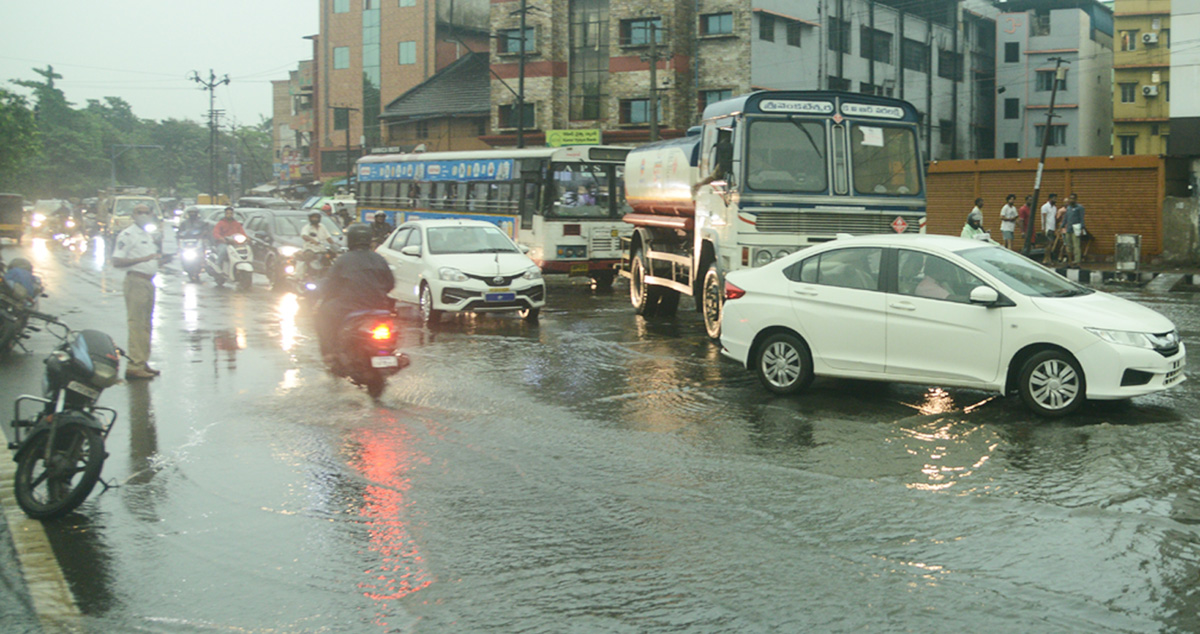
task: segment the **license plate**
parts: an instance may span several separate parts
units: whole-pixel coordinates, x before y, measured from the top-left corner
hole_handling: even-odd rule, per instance
[[[77,381],[71,381],[67,386],[68,389],[93,399],[98,398],[100,392],[97,390],[81,383]]]
[[[393,367],[398,367],[398,358],[394,356],[378,356],[376,357],[372,357],[371,362],[372,367],[376,368]]]
[[[489,288],[489,293],[502,293],[511,292],[511,288],[505,287],[503,288]]]
[[[499,293],[489,293],[485,294],[485,302],[507,302],[515,300],[515,293],[509,292],[501,292]]]
[[[569,276],[587,276],[589,270],[588,263],[584,262],[577,263],[571,263],[569,271]]]

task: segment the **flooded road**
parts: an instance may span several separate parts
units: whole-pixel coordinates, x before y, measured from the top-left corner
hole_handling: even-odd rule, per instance
[[[772,397],[706,339],[698,314],[681,309],[678,319],[647,322],[631,313],[624,284],[607,294],[554,277],[539,327],[510,316],[450,318],[432,330],[409,324],[402,338],[413,365],[391,379],[381,406],[321,369],[306,305],[259,285],[248,293],[191,284],[173,272],[160,277],[152,360],[165,373],[153,382],[115,386],[100,401],[122,413],[109,441],[104,477],[120,487],[92,496],[73,516],[44,528],[74,606],[49,620],[36,612],[44,589],[14,572],[26,528],[0,529],[0,613],[7,631],[37,631],[45,623],[78,631],[401,632],[783,632],[851,630],[951,632],[1200,631],[1200,383],[1194,378],[1171,392],[1126,403],[1092,403],[1064,422],[1035,420],[1018,401],[966,390],[821,380],[799,398]],[[35,246],[24,248],[51,290],[42,307],[73,325],[99,328],[126,343],[119,273],[102,270],[94,259]],[[41,360],[54,341],[42,333],[28,342],[34,354],[9,356],[0,363],[0,406],[40,384]],[[1168,315],[1193,351],[1200,350],[1200,295],[1121,292]]]

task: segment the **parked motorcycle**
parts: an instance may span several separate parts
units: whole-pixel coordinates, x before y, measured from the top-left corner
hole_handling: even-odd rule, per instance
[[[209,252],[207,263],[209,272],[218,285],[223,285],[227,282],[233,281],[239,290],[245,291],[251,288],[253,277],[253,257],[249,241],[245,235],[237,234],[226,238],[227,249],[227,258],[223,267],[219,262],[219,254],[217,248]]]
[[[407,355],[396,351],[398,335],[396,317],[388,311],[358,311],[348,316],[338,333],[334,351],[327,359],[331,370],[336,376],[347,377],[353,384],[364,387],[373,399],[377,399],[383,392],[387,377],[408,366],[410,361]]]
[[[37,310],[39,300],[44,294],[44,288],[40,280],[32,271],[32,264],[23,258],[15,258],[7,268],[0,261],[0,354],[6,353],[28,336],[25,331],[33,329],[28,323],[29,315]]]
[[[190,282],[199,283],[206,257],[206,252],[203,240],[189,237],[180,238],[180,256],[182,269],[188,275]]]
[[[62,341],[45,361],[44,396],[21,395],[15,400],[10,449],[15,451],[14,493],[18,504],[30,518],[45,520],[60,517],[74,510],[89,496],[100,476],[107,455],[104,443],[117,418],[116,410],[95,405],[103,389],[118,383],[121,352],[107,334],[94,330],[74,331],[51,315],[31,311],[28,316],[45,321],[47,329]],[[22,406],[34,403],[38,409]]]

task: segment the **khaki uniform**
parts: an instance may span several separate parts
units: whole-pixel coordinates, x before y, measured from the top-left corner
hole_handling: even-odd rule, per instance
[[[156,259],[125,268],[126,274],[123,291],[127,309],[128,343],[127,353],[130,358],[130,367],[145,368],[150,355],[151,337],[151,324],[156,292],[153,280],[160,262]],[[134,259],[158,253],[160,249],[153,236],[137,225],[131,225],[119,234],[113,254],[114,258]]]

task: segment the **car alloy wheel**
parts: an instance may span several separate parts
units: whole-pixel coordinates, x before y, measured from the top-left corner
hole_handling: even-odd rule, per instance
[[[1020,377],[1019,392],[1026,405],[1037,414],[1048,417],[1063,416],[1072,412],[1081,405],[1085,397],[1085,383],[1082,371],[1073,358],[1059,350],[1047,350],[1034,355],[1024,364]]]
[[[811,352],[803,340],[791,333],[778,333],[769,336],[758,348],[755,368],[762,384],[770,391],[779,394],[793,394],[804,390],[813,380]]]

